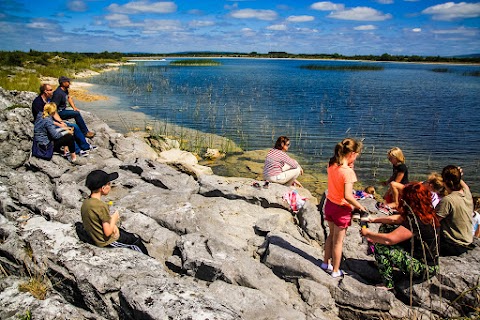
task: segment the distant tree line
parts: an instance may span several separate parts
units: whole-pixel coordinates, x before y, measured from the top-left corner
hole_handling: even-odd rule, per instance
[[[359,55],[347,56],[336,53],[330,54],[294,54],[274,51],[266,53],[262,53],[252,52],[248,53],[226,52],[203,52],[159,53],[160,54],[146,53],[130,53],[110,52],[106,51],[98,53],[58,52],[44,52],[33,50],[27,52],[23,51],[0,51],[0,65],[13,66],[25,66],[31,63],[46,66],[53,63],[60,64],[72,64],[86,62],[92,63],[92,61],[97,60],[104,62],[109,61],[119,61],[130,58],[137,57],[208,57],[228,57],[271,58],[292,58],[315,59],[333,59],[379,61],[406,62],[426,62],[471,63],[480,63],[480,55],[456,57],[424,56],[413,55],[409,56],[405,55],[391,55],[387,53],[380,55]]]
[[[68,64],[84,61],[90,59],[108,60],[117,61],[121,60],[126,55],[118,52],[113,52],[89,53],[67,52],[44,52],[31,50],[27,52],[21,51],[0,51],[0,65],[13,66],[24,66],[30,63],[47,66],[53,61],[57,60],[57,63],[70,63]]]

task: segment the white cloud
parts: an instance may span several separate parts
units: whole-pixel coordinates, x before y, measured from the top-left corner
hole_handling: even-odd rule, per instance
[[[443,4],[432,6],[425,9],[421,12],[424,14],[432,15],[432,19],[437,20],[451,21],[452,20],[470,18],[475,18],[480,16],[480,3],[467,3],[463,2],[457,3],[452,2],[448,2]]]
[[[313,16],[305,15],[302,15],[298,16],[289,16],[286,20],[290,22],[307,22],[315,20]]]
[[[275,24],[277,25],[272,25],[267,27],[267,30],[278,31],[283,31],[287,30],[287,26],[284,24]]]
[[[304,33],[318,33],[319,31],[318,29],[304,28],[297,28],[295,29],[297,32]]]
[[[376,0],[377,3],[384,4],[392,4],[395,2],[392,0]]]
[[[241,30],[241,31],[243,35],[248,37],[252,37],[256,36],[256,32],[250,28],[244,28],[242,29]]]
[[[121,14],[109,14],[111,15],[106,15],[105,18],[109,22],[109,26],[112,27],[136,27],[140,25],[138,24],[133,23],[127,15]]]
[[[312,9],[322,11],[333,11],[342,10],[344,9],[344,5],[342,4],[337,4],[330,2],[315,2],[317,3],[313,3],[310,7]]]
[[[240,19],[254,19],[270,21],[270,20],[274,20],[277,18],[277,14],[275,11],[271,10],[265,10],[245,9],[240,9],[242,10],[237,10],[232,12],[231,15],[232,17]]]
[[[72,1],[69,1],[67,4],[68,9],[75,12],[84,12],[88,10],[88,8],[84,1],[80,0],[76,0]]]
[[[180,31],[183,29],[180,22],[177,20],[160,20],[146,19],[143,26],[144,27],[143,31],[144,33],[165,32]]]
[[[177,5],[173,2],[160,2],[138,1],[134,1],[123,5],[113,4],[109,5],[106,10],[116,13],[131,14],[144,13],[171,13],[177,11]]]
[[[376,26],[372,25],[362,25],[360,26],[355,27],[352,29],[359,31],[363,31],[376,30],[377,28]]]
[[[423,30],[420,28],[413,28],[411,31],[417,33],[419,33]]]
[[[214,21],[200,20],[193,20],[189,22],[189,26],[194,28],[201,27],[205,27],[215,25],[215,23]]]
[[[432,31],[432,33],[437,34],[461,34],[467,36],[474,36],[479,34],[480,32],[480,30],[477,28],[470,28],[461,27],[454,29],[450,29],[436,30]]]
[[[382,21],[387,20],[392,18],[392,14],[385,14],[372,8],[366,7],[354,7],[356,8],[349,9],[342,11],[333,12],[328,15],[328,17],[336,19],[344,20],[365,21]]]
[[[39,20],[35,20],[25,25],[28,27],[34,29],[40,29],[47,30],[52,29],[52,30],[57,28],[58,27],[57,25],[50,22],[44,20],[38,19]]]

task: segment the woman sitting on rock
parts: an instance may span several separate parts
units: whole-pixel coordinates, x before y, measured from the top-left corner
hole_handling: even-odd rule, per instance
[[[57,112],[56,104],[52,102],[46,104],[42,113],[37,115],[34,126],[34,137],[32,155],[36,157],[40,157],[47,160],[50,160],[54,151],[61,152],[60,148],[64,147],[64,152],[71,150],[71,159],[72,163],[76,163],[78,160],[76,155],[73,151],[75,148],[73,134],[72,130],[58,130],[59,128],[54,124],[53,115]],[[44,150],[40,156],[35,150],[35,148],[42,150]],[[49,152],[46,150],[53,148],[53,151]]]
[[[280,136],[277,140],[274,147],[268,153],[265,161],[263,175],[265,180],[289,186],[293,185],[301,187],[303,186],[296,180],[299,175],[303,174],[303,170],[296,160],[289,157],[286,153],[288,151],[290,144],[290,139],[285,136]]]
[[[361,218],[362,220],[374,223],[381,223],[386,224],[380,227],[380,233],[373,232],[367,228],[361,228],[360,234],[375,244],[374,254],[378,265],[379,272],[383,280],[385,289],[389,290],[394,287],[393,270],[394,265],[407,275],[412,274],[416,278],[429,278],[438,271],[438,254],[439,222],[431,202],[431,192],[421,183],[413,183],[405,186],[401,202],[403,204],[399,209],[399,214],[390,216]],[[390,225],[400,225],[387,233],[381,233]],[[413,257],[411,254],[413,248]]]

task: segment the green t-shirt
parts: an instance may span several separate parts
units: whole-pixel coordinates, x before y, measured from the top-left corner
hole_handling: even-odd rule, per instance
[[[111,218],[109,211],[108,205],[102,201],[96,198],[87,198],[83,203],[81,208],[81,212],[82,220],[84,228],[90,236],[96,245],[100,247],[104,247],[110,244],[115,241],[113,232],[110,237],[105,236],[103,229],[103,222],[109,222]]]
[[[440,200],[436,208],[437,215],[443,218],[441,221],[441,232],[444,239],[458,245],[467,246],[472,243],[473,239],[472,231],[473,227],[473,221],[472,217],[473,209],[473,201],[472,196],[469,190],[463,188],[463,194],[458,191],[454,191]]]

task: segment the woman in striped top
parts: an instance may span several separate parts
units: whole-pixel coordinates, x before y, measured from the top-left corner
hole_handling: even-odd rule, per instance
[[[265,162],[263,174],[265,180],[290,186],[294,185],[295,186],[302,187],[302,185],[296,180],[299,175],[303,174],[303,170],[296,160],[289,157],[286,153],[288,151],[290,144],[290,139],[285,136],[280,136],[277,140],[274,147],[268,153]]]

